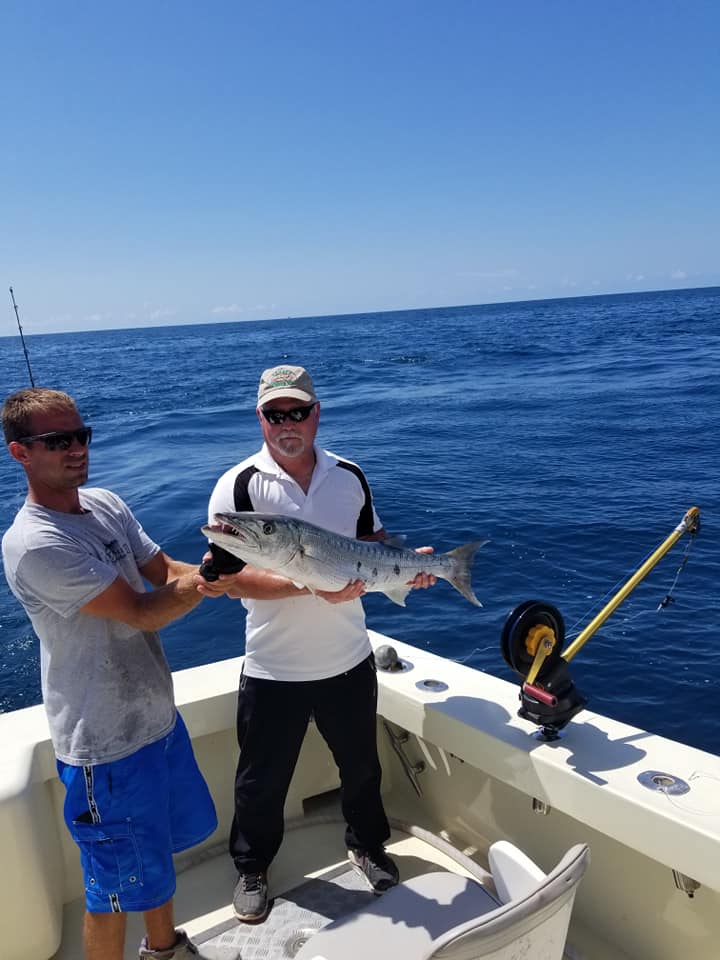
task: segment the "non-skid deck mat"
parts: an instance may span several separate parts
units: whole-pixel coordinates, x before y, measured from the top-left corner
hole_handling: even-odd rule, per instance
[[[367,905],[374,900],[374,896],[363,879],[351,868],[344,864],[322,877],[308,880],[275,899],[267,919],[263,923],[251,925],[232,919],[192,937],[207,960],[287,960],[294,957],[306,940],[330,922]]]

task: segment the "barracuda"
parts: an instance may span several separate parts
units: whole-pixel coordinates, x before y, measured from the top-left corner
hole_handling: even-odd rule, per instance
[[[393,543],[359,540],[337,534],[295,518],[246,512],[215,514],[216,526],[204,526],[201,531],[216,545],[253,566],[278,572],[311,590],[337,591],[353,580],[363,580],[366,591],[382,592],[398,605],[405,606],[405,599],[411,587],[407,585],[418,573],[425,572],[447,581],[474,605],[483,606],[472,591],[471,570],[474,554],[487,540],[471,542],[442,554],[421,554]]]

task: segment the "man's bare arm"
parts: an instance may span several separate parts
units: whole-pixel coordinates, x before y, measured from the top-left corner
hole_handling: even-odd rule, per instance
[[[352,581],[338,591],[311,590],[303,586],[298,587],[295,582],[273,571],[266,570],[247,565],[239,573],[228,575],[221,575],[217,581],[207,582],[201,577],[195,577],[198,591],[204,595],[213,597],[225,594],[234,599],[276,600],[294,598],[313,594],[330,603],[343,603],[357,598],[365,591],[361,581]]]
[[[143,577],[157,589],[146,592],[136,591],[123,577],[118,576],[109,587],[80,609],[83,613],[119,621],[141,630],[158,630],[187,613],[201,602],[204,597],[197,590],[195,580],[199,567],[174,560],[161,550],[139,569]]]

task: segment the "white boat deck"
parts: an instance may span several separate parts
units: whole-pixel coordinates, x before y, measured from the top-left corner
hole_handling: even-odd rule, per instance
[[[241,924],[234,918],[231,899],[237,873],[223,843],[207,850],[199,856],[188,855],[178,859],[178,885],[175,900],[176,925],[183,928],[191,938],[202,940],[208,931],[226,927],[230,932]],[[270,898],[279,897],[310,879],[331,876],[348,865],[343,841],[344,827],[340,819],[334,817],[328,822],[318,822],[288,830],[280,852],[271,869],[269,880]],[[467,875],[463,867],[430,844],[395,830],[387,848],[397,863],[403,880],[437,868]],[[262,956],[270,960],[288,960],[310,932],[306,926],[301,929],[291,923],[279,928],[263,924],[242,927],[255,939],[262,940]],[[65,906],[63,916],[63,942],[52,960],[80,960],[84,898],[79,898]],[[144,933],[141,914],[129,914],[125,959],[136,960],[138,945]],[[366,889],[360,880],[357,885]]]

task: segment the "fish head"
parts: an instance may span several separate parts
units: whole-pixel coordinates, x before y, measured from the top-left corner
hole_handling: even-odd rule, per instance
[[[290,562],[297,552],[300,544],[300,535],[297,523],[292,518],[250,512],[220,513],[215,515],[215,524],[203,527],[202,532],[214,543],[230,553],[259,568],[272,569],[279,568]]]

